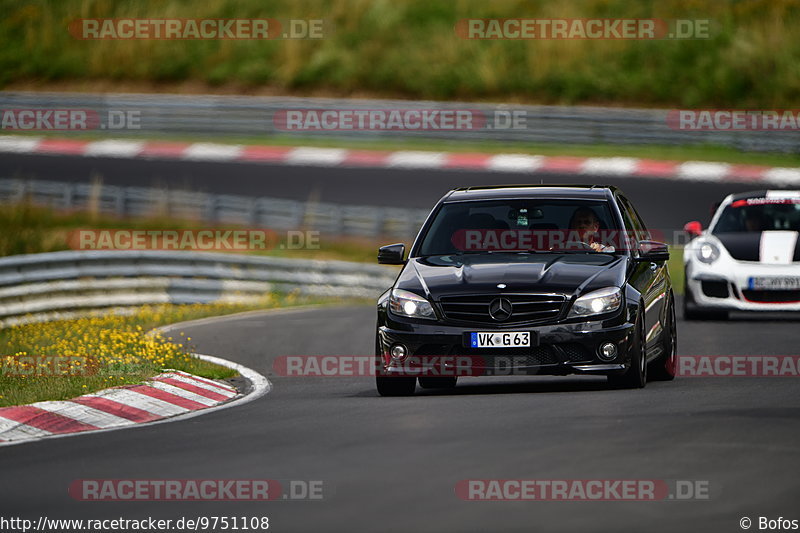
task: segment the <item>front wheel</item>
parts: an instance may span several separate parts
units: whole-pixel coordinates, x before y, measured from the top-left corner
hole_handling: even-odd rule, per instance
[[[609,375],[607,378],[610,385],[616,388],[632,389],[645,387],[647,380],[647,373],[646,352],[643,318],[640,314],[637,323],[636,331],[634,339],[631,345],[631,359],[630,366],[624,374],[618,375]],[[644,306],[639,313],[644,313]]]
[[[652,380],[665,381],[670,381],[674,379],[676,374],[677,360],[677,332],[674,303],[674,299],[671,299],[670,306],[667,315],[667,322],[664,333],[662,336],[662,349],[663,353],[654,364],[650,375]]]

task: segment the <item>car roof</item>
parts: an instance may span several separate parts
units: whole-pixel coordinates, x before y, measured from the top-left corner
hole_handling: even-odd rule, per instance
[[[617,190],[616,187],[604,185],[529,185],[504,185],[464,187],[451,190],[442,201],[448,202],[505,198],[564,198],[589,199],[606,199]]]
[[[757,190],[734,194],[732,194],[727,198],[731,201],[753,198],[762,198],[766,197],[771,198],[793,198],[800,197],[800,190]]]

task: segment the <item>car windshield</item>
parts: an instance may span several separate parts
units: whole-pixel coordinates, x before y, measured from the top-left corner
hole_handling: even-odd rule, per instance
[[[713,234],[728,233],[743,233],[769,231],[775,230],[800,231],[800,198],[774,198],[762,197],[737,200],[725,207],[712,231]]]
[[[606,201],[521,199],[473,201],[442,204],[419,246],[419,255],[423,256],[474,253],[517,252],[612,253],[626,247],[619,242],[621,233]]]

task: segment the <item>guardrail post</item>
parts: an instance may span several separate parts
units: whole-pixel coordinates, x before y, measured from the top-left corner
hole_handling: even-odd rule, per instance
[[[335,231],[338,235],[344,235],[346,230],[344,210],[342,207],[337,206],[333,211],[332,215],[333,219],[333,222],[331,230]]]
[[[204,217],[205,221],[210,222],[217,222],[217,207],[218,201],[216,196],[212,194],[208,194],[206,198],[206,204],[204,210]]]
[[[23,180],[19,180],[16,184],[15,192],[12,196],[12,203],[22,203],[25,199],[27,191],[27,183]]]
[[[124,217],[126,213],[126,205],[127,189],[124,187],[118,187],[114,198],[115,208],[115,212],[117,216]]]
[[[248,220],[251,227],[256,227],[258,224],[258,210],[257,201],[254,197],[249,200],[248,211]]]
[[[68,183],[64,183],[62,187],[62,207],[65,209],[72,209],[74,205],[74,188],[73,184]]]

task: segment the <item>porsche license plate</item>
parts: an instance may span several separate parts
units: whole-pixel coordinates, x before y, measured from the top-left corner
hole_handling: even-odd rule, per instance
[[[792,276],[780,276],[776,277],[749,277],[749,288],[755,290],[793,290],[800,289],[800,277]]]

